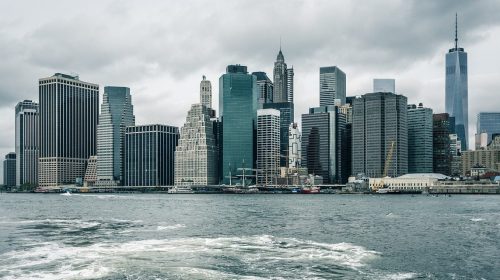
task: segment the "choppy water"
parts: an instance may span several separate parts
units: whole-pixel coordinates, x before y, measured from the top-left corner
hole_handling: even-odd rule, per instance
[[[95,194],[64,196],[55,194],[0,194],[0,279],[336,279],[500,279],[500,196],[455,196],[451,197],[344,195],[237,195]]]

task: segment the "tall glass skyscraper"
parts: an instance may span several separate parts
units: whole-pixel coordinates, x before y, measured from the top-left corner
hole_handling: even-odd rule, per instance
[[[256,151],[254,143],[255,135],[258,92],[256,76],[248,74],[246,66],[238,65],[228,65],[225,73],[219,78],[219,107],[222,126],[222,176],[225,183],[230,182],[228,177],[231,169],[231,176],[235,175],[238,167],[253,168],[255,165],[255,153]]]
[[[449,50],[449,51],[446,55],[446,73],[445,110],[450,116],[455,118],[455,129],[457,134],[461,141],[462,150],[467,150],[469,142],[468,139],[468,95],[467,53],[463,49],[458,47],[457,25],[457,19],[456,17],[455,32],[455,47]]]
[[[330,67],[320,67],[320,106],[324,106],[341,105],[345,104],[346,100],[346,76],[344,72],[334,65]],[[336,105],[336,100],[341,103]]]
[[[376,93],[368,93],[360,97],[353,100],[352,146],[352,174],[363,173],[370,177],[384,177],[384,166],[387,164],[387,176],[396,177],[408,173],[408,145],[407,110],[407,97],[386,92],[380,92]],[[392,153],[392,157],[388,158]]]
[[[260,108],[262,108],[263,104],[273,102],[273,93],[274,87],[272,82],[269,78],[265,72],[253,72],[252,75],[256,76],[257,80],[257,85],[259,93],[258,98],[259,109]]]
[[[124,148],[123,150],[125,130],[126,126],[135,126],[135,117],[133,111],[133,106],[131,100],[130,88],[124,87],[120,87],[108,86],[104,88],[103,102],[101,108],[101,113],[99,117],[99,122],[97,130],[97,177],[100,184],[107,184],[116,185],[122,183],[123,179],[122,169]]]
[[[408,105],[407,121],[408,123],[408,173],[432,173],[433,167],[433,112],[431,108],[425,108],[421,102],[418,106],[414,105]]]
[[[39,119],[38,104],[29,100],[25,100],[16,104],[15,113],[15,146],[17,158],[16,167],[16,185],[20,186],[24,184],[37,185],[38,181],[38,165],[39,143]]]
[[[346,122],[345,115],[339,112],[338,106],[322,106],[309,109],[309,114],[302,114],[302,145],[301,149],[302,155],[302,165],[308,168],[309,174],[319,175],[323,177],[323,182],[328,183],[342,183],[347,177],[345,166],[343,166],[343,157],[348,156],[343,153],[342,145],[345,140],[345,126]]]
[[[12,152],[11,152],[6,155],[5,154],[5,158],[3,162],[3,184],[6,186],[12,187],[16,186],[16,153]]]
[[[480,134],[484,132],[487,133],[487,143],[491,142],[492,138],[492,135],[495,134],[500,133],[500,112],[480,112],[477,116],[477,134]]]
[[[39,186],[48,188],[68,184],[73,184],[77,178],[83,179],[89,157],[96,154],[97,139],[96,134],[99,110],[99,86],[96,84],[80,81],[78,76],[57,73],[50,77],[39,79],[40,152],[39,157]]]

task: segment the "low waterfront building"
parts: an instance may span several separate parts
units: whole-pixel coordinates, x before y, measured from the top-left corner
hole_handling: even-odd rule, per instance
[[[398,177],[392,178],[388,177],[384,178],[369,178],[369,186],[372,191],[376,191],[381,188],[387,188],[391,190],[406,191],[422,191],[427,188],[434,186],[438,180],[446,180],[450,178],[446,175],[434,173],[415,173],[411,174],[406,174]]]

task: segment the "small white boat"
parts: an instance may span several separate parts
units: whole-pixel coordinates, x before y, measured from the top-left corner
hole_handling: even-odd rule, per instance
[[[67,196],[71,196],[71,192],[69,191],[67,191],[63,193],[60,195]]]
[[[168,192],[170,194],[190,194],[194,193],[194,192],[191,187],[181,186],[174,186],[174,187],[169,189]]]

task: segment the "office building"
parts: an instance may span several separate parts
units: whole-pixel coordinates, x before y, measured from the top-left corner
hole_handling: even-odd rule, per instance
[[[294,72],[293,65],[292,67],[287,69],[287,90],[288,102],[293,103],[294,101]]]
[[[280,111],[273,109],[261,109],[257,111],[257,170],[258,168],[257,177],[257,184],[264,185],[270,185],[275,184],[280,172]]]
[[[11,152],[6,155],[4,160],[3,163],[3,183],[5,186],[12,187],[16,186],[16,153],[12,152]]]
[[[179,132],[177,127],[157,124],[149,125],[131,126],[126,128],[125,139],[125,186],[169,186],[174,184],[174,177],[175,151],[179,137]]]
[[[84,187],[88,187],[93,186],[95,185],[98,179],[97,170],[98,172],[98,163],[97,156],[91,156],[89,158],[84,178],[83,179]]]
[[[273,91],[274,87],[272,81],[270,80],[265,72],[253,72],[252,75],[256,76],[256,80],[258,91],[258,100],[259,108],[262,108],[263,104],[268,103],[272,103],[273,101]]]
[[[492,135],[495,134],[500,133],[500,112],[480,112],[477,116],[477,134],[486,133],[487,135],[487,143],[489,143],[492,139]]]
[[[463,48],[458,48],[457,24],[457,20],[456,18],[455,29],[455,47],[449,50],[449,51],[446,55],[446,69],[445,92],[446,97],[445,104],[445,112],[455,119],[455,130],[461,142],[462,150],[467,150],[469,142],[468,139],[468,70],[467,54]]]
[[[385,92],[396,93],[395,88],[395,79],[374,79],[373,82],[373,92]]]
[[[258,90],[255,76],[248,74],[246,66],[236,65],[229,65],[226,70],[226,74],[222,75],[219,80],[219,102],[220,118],[222,125],[221,129],[222,139],[222,176],[225,183],[229,183],[228,175],[234,176],[239,168],[254,168],[255,164],[255,148],[254,141],[255,137]]]
[[[307,167],[309,174],[322,176],[325,183],[341,183],[347,180],[348,174],[346,174],[343,157],[348,156],[342,153],[342,146],[345,139],[345,115],[340,113],[337,106],[323,106],[309,109],[309,114],[302,114],[302,166]]]
[[[346,75],[341,69],[336,66],[329,67],[320,67],[320,106],[324,106],[341,105],[345,104],[346,100]]]
[[[297,123],[291,123],[289,127],[289,144],[288,149],[289,153],[288,160],[288,167],[292,169],[297,169],[301,167],[302,167],[301,160],[302,162],[301,153],[301,144],[302,146],[301,133]]]
[[[101,113],[99,117],[99,123],[97,129],[97,177],[100,185],[120,185],[123,181],[123,168],[124,138],[126,127],[135,125],[135,117],[133,111],[133,107],[131,99],[130,89],[125,87],[108,86],[104,88],[103,101],[101,108]]]
[[[180,130],[180,138],[175,153],[175,185],[205,185],[214,185],[219,183],[218,170],[218,149],[216,145],[216,137],[212,121],[210,115],[210,109],[204,105],[200,104],[193,104],[187,115],[185,124]]]
[[[30,100],[25,100],[18,103],[15,108],[15,147],[17,160],[16,161],[16,185],[19,186],[27,184],[30,185],[38,185],[38,165],[39,143],[39,119],[38,104]]]
[[[418,106],[414,105],[408,105],[408,113],[407,117],[408,129],[408,173],[432,173],[433,169],[433,114],[432,109],[423,107],[422,102]]]
[[[210,80],[206,80],[206,76],[204,75],[202,76],[202,80],[200,83],[200,99],[201,105],[202,105],[210,109],[212,108],[212,88]]]
[[[400,176],[408,173],[408,141],[407,118],[407,97],[385,92],[379,92],[377,93],[368,93],[360,97],[353,100],[352,146],[352,174],[364,173],[369,177],[383,177],[387,176],[394,177]]]
[[[288,131],[290,124],[294,122],[294,104],[289,102],[282,102],[278,103],[267,103],[263,105],[263,109],[274,109],[279,110],[280,114],[280,156],[281,154],[280,166],[286,167],[288,160],[287,161],[288,153],[289,135]]]
[[[488,139],[488,133],[484,132],[483,132],[479,134],[475,134],[475,150],[483,149],[486,148],[489,142]]]
[[[273,76],[274,78],[274,85],[273,102],[288,102],[288,81],[287,66],[285,62],[283,54],[280,47],[279,53],[278,53],[276,61],[274,64]]]
[[[448,176],[452,176],[452,164],[453,156],[450,135],[454,134],[454,130],[455,126],[454,122],[454,118],[449,116],[449,114],[445,113],[438,114],[434,114],[433,117],[433,172],[443,174]]]
[[[39,186],[45,188],[57,188],[58,186],[75,183],[76,179],[83,180],[88,159],[92,155],[96,155],[97,138],[96,134],[99,110],[99,85],[82,81],[76,76],[57,73],[50,77],[39,79],[39,130],[40,134],[39,173]]]

